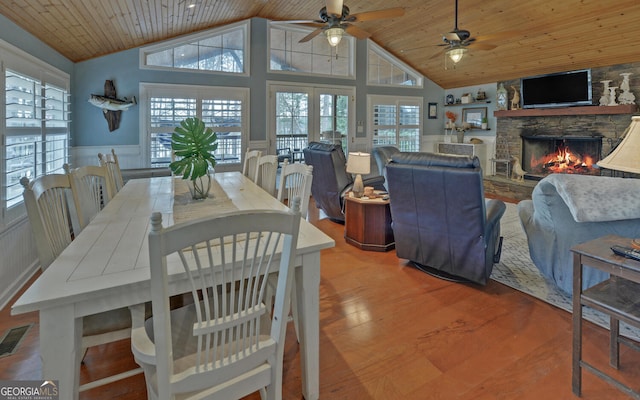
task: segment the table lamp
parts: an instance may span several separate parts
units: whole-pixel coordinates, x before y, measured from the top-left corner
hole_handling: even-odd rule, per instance
[[[632,116],[632,122],[625,132],[623,139],[603,160],[597,162],[597,167],[636,174],[640,174],[640,116]],[[640,237],[632,240],[633,247],[640,248]]]
[[[366,174],[370,173],[370,154],[366,153],[358,152],[350,152],[348,157],[346,171],[352,174],[356,174],[355,180],[352,189],[353,195],[357,198],[361,198],[364,192],[364,187],[361,174]]]

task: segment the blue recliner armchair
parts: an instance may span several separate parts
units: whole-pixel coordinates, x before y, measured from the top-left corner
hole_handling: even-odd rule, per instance
[[[484,195],[482,171],[478,157],[455,156],[427,153],[409,153],[401,152],[393,155],[386,167],[393,229],[397,256],[411,261],[421,270],[448,279],[486,284],[491,274],[494,263],[499,261],[501,251],[500,220],[506,209],[504,202],[492,199],[485,200]]]
[[[315,142],[311,142],[304,150],[305,163],[313,166],[312,196],[316,204],[332,221],[344,223],[344,196],[351,190],[354,180],[351,174],[346,172],[346,158],[341,145]],[[384,190],[384,177],[378,175],[376,169],[373,173],[363,177],[364,186],[370,186],[377,190]]]

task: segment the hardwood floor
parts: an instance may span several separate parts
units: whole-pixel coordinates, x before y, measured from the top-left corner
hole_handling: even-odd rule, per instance
[[[344,242],[342,226],[320,216],[312,203],[309,215],[313,223],[336,240],[336,247],[323,252],[320,303],[320,393],[322,399],[474,399],[570,399],[575,397],[571,391],[571,317],[568,313],[493,281],[484,287],[448,282],[432,277],[409,266],[392,251],[384,253],[362,251]],[[15,355],[0,358],[0,380],[17,379],[40,379],[40,368],[37,314],[11,316],[8,306],[0,312],[0,336],[9,328],[34,323]],[[128,340],[116,343],[90,349],[81,372],[81,381],[134,367]],[[123,381],[82,393],[80,399],[145,399],[146,395],[143,375],[139,375]],[[284,364],[284,399],[301,399],[299,357],[293,326],[289,323]],[[608,369],[608,337],[606,331],[587,323],[584,345],[586,358]],[[628,399],[626,395],[586,371],[583,375],[583,399]],[[621,353],[621,369],[627,377],[626,382],[638,389],[640,378],[640,355],[624,347]],[[246,399],[260,399],[257,394]]]

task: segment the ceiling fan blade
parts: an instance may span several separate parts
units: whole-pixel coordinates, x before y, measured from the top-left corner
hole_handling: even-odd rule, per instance
[[[380,10],[360,13],[351,15],[346,19],[350,22],[360,22],[373,20],[380,19],[400,17],[404,15],[405,11],[404,8],[392,8],[390,9]]]
[[[448,41],[460,41],[462,40],[456,31],[452,31],[442,35],[444,39],[445,39]]]
[[[343,4],[343,0],[326,0],[326,6],[327,14],[329,15],[333,15],[342,16]]]
[[[271,21],[272,24],[278,24],[276,25],[287,24],[324,24],[324,21],[318,20],[284,20],[282,21]]]
[[[498,46],[497,45],[485,43],[472,42],[468,44],[473,47],[474,50],[492,50],[496,48]]]
[[[324,29],[325,28],[317,28],[317,29],[313,31],[309,34],[300,40],[299,43],[303,43],[309,41],[321,33]]]
[[[347,25],[345,29],[346,32],[355,37],[358,39],[365,39],[371,36],[372,35],[368,32],[355,26],[351,25]]]

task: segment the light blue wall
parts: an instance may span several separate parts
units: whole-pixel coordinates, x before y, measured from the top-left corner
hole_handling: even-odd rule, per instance
[[[0,38],[6,42],[21,49],[26,52],[59,69],[71,75],[72,75],[74,66],[72,62],[50,47],[42,42],[34,36],[22,29],[2,15],[0,15]]]
[[[103,94],[104,80],[113,80],[118,94],[118,98],[135,96],[139,98],[138,88],[140,82],[192,84],[199,85],[249,87],[251,92],[251,130],[250,134],[251,140],[265,139],[266,132],[267,92],[266,80],[355,86],[357,95],[356,102],[356,120],[366,122],[366,94],[374,94],[420,96],[424,98],[425,111],[428,102],[438,102],[439,120],[425,120],[424,134],[441,134],[443,123],[443,89],[425,78],[425,87],[421,89],[403,88],[370,87],[366,86],[366,41],[357,41],[357,53],[356,79],[335,79],[320,77],[304,77],[267,73],[268,54],[267,33],[267,20],[256,18],[251,20],[251,36],[250,77],[237,77],[189,72],[169,72],[139,69],[139,49],[133,49],[75,64],[74,87],[74,96],[76,100],[73,105],[72,146],[137,145],[139,140],[139,106],[135,106],[123,112],[120,128],[110,133],[100,109],[92,106],[86,101],[91,94]],[[366,125],[365,130],[360,136],[367,135]]]

